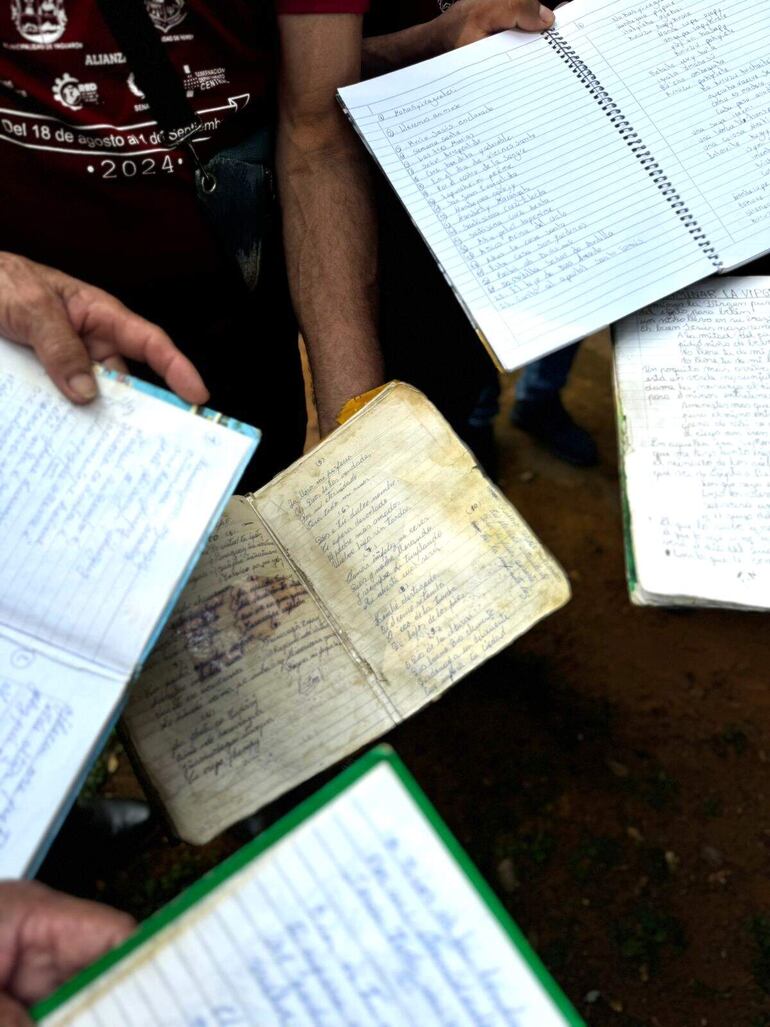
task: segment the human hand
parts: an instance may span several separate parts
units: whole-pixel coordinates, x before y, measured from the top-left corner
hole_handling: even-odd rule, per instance
[[[125,371],[124,357],[146,363],[164,379],[169,388],[189,403],[204,403],[208,398],[208,391],[194,366],[179,350],[161,328],[135,314],[108,293],[54,269],[13,254],[0,252],[0,334],[12,341],[32,348],[59,390],[71,401],[81,404],[92,400],[98,393],[91,362],[101,362],[112,370]]]
[[[45,997],[70,977],[129,936],[137,926],[131,917],[107,906],[71,897],[33,881],[0,881],[0,1026],[5,1027],[25,1027],[31,1022],[24,1008]]]
[[[435,30],[441,37],[435,50],[440,53],[471,43],[504,30],[517,28],[527,31],[540,32],[552,26],[554,19],[552,11],[535,0],[458,0],[444,13],[431,22]]]

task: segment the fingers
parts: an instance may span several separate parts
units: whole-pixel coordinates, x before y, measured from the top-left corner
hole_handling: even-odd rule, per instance
[[[47,280],[39,265],[11,254],[0,254],[0,331],[13,341],[31,347],[60,391],[72,401],[78,403],[88,402],[96,396],[97,388],[88,351],[70,322],[69,316],[60,296]]]
[[[6,995],[0,994],[0,1027],[32,1027],[33,1022],[27,1014],[23,1007]]]
[[[20,921],[16,939],[16,958],[11,975],[6,983],[6,991],[23,1003],[31,1004],[45,997],[72,976],[124,940],[132,933],[136,925],[130,916],[104,905],[71,897],[37,884],[34,891],[26,894],[24,914]]]
[[[516,27],[528,31],[542,31],[553,24],[554,18],[552,11],[537,0],[507,0],[506,6],[508,7],[511,21],[506,27],[512,28]]]
[[[109,370],[121,374],[128,374],[129,370],[125,361],[120,356],[111,356],[102,361],[103,365]]]
[[[516,28],[528,31],[542,32],[554,24],[554,14],[537,0],[462,0],[437,19],[438,28],[442,30],[444,38],[442,49],[450,49],[477,41],[499,32]]]
[[[94,359],[108,361],[119,360],[123,367],[121,356],[145,363],[164,379],[169,388],[187,402],[195,404],[205,403],[209,394],[200,375],[192,363],[178,348],[161,328],[132,312],[115,298],[104,292],[78,283],[79,288],[66,296],[67,308],[74,325],[78,327],[86,340]]]

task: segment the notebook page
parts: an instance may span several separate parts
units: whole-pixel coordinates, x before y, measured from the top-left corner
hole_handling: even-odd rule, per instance
[[[570,587],[561,570],[507,501],[476,467],[474,458],[424,396],[405,384],[391,385],[318,447],[258,493],[252,501],[280,542],[381,683],[381,696],[396,721],[407,717],[567,601]]]
[[[227,508],[130,697],[124,719],[142,765],[182,837],[194,843],[204,843],[238,819],[244,817],[387,730],[394,722],[370,687],[364,669],[349,654],[246,500],[235,496]]]
[[[512,369],[584,335],[714,270],[594,98],[542,35],[506,32],[415,66],[340,90],[340,96],[358,130],[387,175],[471,317],[505,368]]]
[[[0,503],[0,622],[76,655],[129,674],[138,660],[225,494],[232,488],[240,465],[253,447],[253,440],[131,386],[105,377],[100,378],[100,398],[85,407],[75,407],[57,392],[30,351],[0,339],[0,462],[3,467]]]
[[[591,67],[652,150],[714,246],[724,267],[733,267],[767,251],[770,243],[770,8],[767,4],[743,5],[737,0],[667,0],[666,4],[609,0],[576,0],[560,12],[560,30]]]
[[[198,1027],[283,1024],[391,1027],[442,1027],[472,1023],[495,1027],[556,1027],[568,1023],[387,764],[379,764],[348,789],[60,1009],[43,1020],[44,1027],[90,1027],[119,1023],[123,1027]]]
[[[767,373],[770,349],[770,277],[710,279],[627,319],[617,328],[616,371],[626,436],[624,459],[634,555],[639,585],[648,593],[742,606],[770,607],[770,428],[770,384]]]
[[[124,682],[22,636],[0,628],[0,879],[20,877],[33,870],[43,852],[45,839],[68,804],[68,797],[91,760],[121,698]]]

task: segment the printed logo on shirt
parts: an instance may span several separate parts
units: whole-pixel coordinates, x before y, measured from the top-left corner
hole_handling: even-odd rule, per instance
[[[64,6],[64,0],[11,0],[11,13],[14,24],[21,36],[29,42],[48,46],[58,41],[63,34],[68,21]]]
[[[197,93],[202,93],[223,85],[227,85],[229,81],[226,75],[226,69],[222,67],[202,70],[192,71],[190,65],[185,64],[183,68],[184,76],[184,85],[187,97],[192,97]]]
[[[181,23],[187,15],[186,0],[145,0],[145,5],[149,15],[156,29],[164,34]]]
[[[55,80],[52,90],[54,98],[65,107],[72,110],[79,110],[86,104],[97,104],[99,100],[97,83],[83,83],[68,73],[66,73]]]
[[[133,95],[141,99],[145,99],[145,94],[136,83],[134,71],[133,71],[128,75],[127,84],[129,89]]]
[[[141,101],[145,101],[145,94],[138,85],[133,71],[127,76],[127,85],[131,93]],[[134,110],[138,112],[148,110],[150,105],[145,102],[140,102],[135,104],[134,105]]]

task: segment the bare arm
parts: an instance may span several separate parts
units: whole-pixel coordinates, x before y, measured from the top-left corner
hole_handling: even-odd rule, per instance
[[[283,210],[285,243],[290,288],[311,363],[322,435],[334,429],[336,415],[347,399],[382,383],[383,371],[376,330],[376,229],[365,153],[341,111],[334,95],[337,88],[360,78],[361,20],[354,14],[284,16],[278,19],[281,42],[277,171]]]
[[[424,60],[506,29],[518,28],[529,31],[542,31],[550,27],[554,21],[552,12],[536,0],[458,0],[446,12],[427,22],[390,34],[371,37],[364,40],[364,74],[368,77],[390,71]]]

